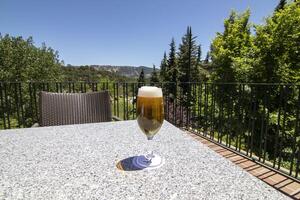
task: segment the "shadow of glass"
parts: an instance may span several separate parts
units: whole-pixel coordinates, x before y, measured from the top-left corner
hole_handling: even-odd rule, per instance
[[[126,171],[137,171],[145,169],[143,168],[139,168],[133,165],[133,160],[137,158],[139,156],[131,156],[133,157],[129,157],[119,161],[116,165],[116,166],[119,170]]]

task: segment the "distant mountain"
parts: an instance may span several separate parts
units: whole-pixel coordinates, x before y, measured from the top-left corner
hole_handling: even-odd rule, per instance
[[[137,66],[139,67],[133,66],[121,66],[103,65],[89,65],[89,67],[91,67],[97,70],[102,71],[106,71],[114,73],[120,76],[123,76],[133,78],[137,78],[142,70],[143,68],[145,76],[147,78],[149,78],[150,77],[153,70],[152,68],[144,66]],[[72,66],[75,67],[81,67],[79,66]],[[67,65],[70,66],[72,65]]]

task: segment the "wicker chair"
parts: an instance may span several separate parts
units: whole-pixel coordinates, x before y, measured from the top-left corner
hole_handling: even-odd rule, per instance
[[[104,122],[112,121],[112,119],[119,120],[119,118],[112,116],[111,109],[110,97],[108,91],[101,91],[103,92],[81,93],[60,93],[40,92],[40,121],[39,126],[51,126],[73,124]]]

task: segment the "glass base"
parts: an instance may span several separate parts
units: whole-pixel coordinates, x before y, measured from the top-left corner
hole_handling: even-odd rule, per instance
[[[132,161],[134,166],[140,169],[156,169],[160,167],[164,164],[164,159],[160,157],[160,156],[156,154],[152,154],[151,157],[150,161],[147,157],[149,157],[149,155],[144,155],[136,156]]]

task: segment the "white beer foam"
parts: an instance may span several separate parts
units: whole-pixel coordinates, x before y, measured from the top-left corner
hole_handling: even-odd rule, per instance
[[[162,97],[162,89],[157,87],[151,86],[144,86],[140,88],[139,88],[138,92],[138,96],[143,97]]]

